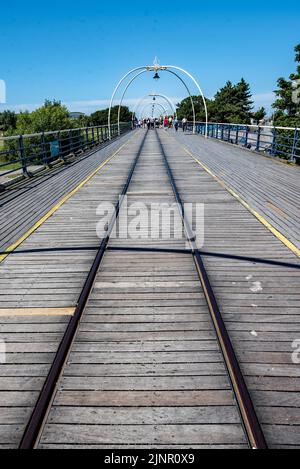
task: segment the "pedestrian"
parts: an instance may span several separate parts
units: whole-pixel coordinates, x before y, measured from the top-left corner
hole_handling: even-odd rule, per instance
[[[172,128],[173,126],[173,119],[170,115],[169,120],[169,128]]]
[[[167,116],[166,116],[164,120],[164,130],[166,130],[167,132],[169,125],[169,120]]]
[[[177,118],[176,118],[174,122],[175,133],[176,132],[178,132],[179,124],[179,122]]]
[[[150,130],[151,124],[151,122],[149,118],[148,117],[147,124],[147,129]]]
[[[187,122],[188,124],[187,118],[184,117],[182,120],[182,126],[183,132],[185,132],[187,128]]]

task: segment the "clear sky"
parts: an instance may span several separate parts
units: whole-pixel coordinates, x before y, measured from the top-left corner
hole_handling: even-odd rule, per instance
[[[1,2],[0,45],[1,54],[0,69],[0,79],[5,79],[7,90],[7,105],[0,105],[0,110],[9,107],[16,109],[32,108],[42,103],[46,98],[60,100],[68,104],[70,110],[89,112],[106,105],[115,84],[125,72],[136,66],[152,64],[154,57],[158,56],[162,64],[175,64],[187,69],[198,78],[206,96],[211,97],[228,80],[236,81],[243,77],[250,82],[256,104],[270,106],[277,78],[281,76],[288,76],[295,68],[293,47],[300,42],[300,0],[270,1],[186,1],[182,0],[156,1],[135,0],[127,1],[93,1],[79,2],[66,0],[24,1]],[[182,85],[165,73],[157,86],[149,73],[132,87],[128,94],[130,102],[152,91],[160,92],[177,99],[186,96]]]

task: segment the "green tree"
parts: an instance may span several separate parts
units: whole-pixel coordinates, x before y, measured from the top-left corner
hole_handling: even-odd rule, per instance
[[[103,125],[107,125],[109,109],[107,108],[108,109],[99,110],[91,114],[89,121],[90,125],[96,125],[94,126]],[[132,114],[127,106],[121,106],[120,121],[121,122],[130,122],[132,118]],[[111,111],[111,123],[117,123],[119,106],[114,106]]]
[[[253,106],[253,102],[251,99],[252,95],[250,89],[250,85],[243,79],[235,85],[228,81],[223,88],[220,89],[216,94],[214,100],[214,112],[213,121],[225,123],[235,123],[250,124]]]
[[[265,108],[263,107],[262,107],[256,111],[257,112],[252,113],[252,118],[253,118],[257,125],[259,125],[259,122],[265,118],[267,114]]]
[[[193,121],[193,115],[191,102],[190,97],[184,99],[181,103],[177,104],[177,114],[179,121],[186,117],[189,121]],[[192,97],[194,103],[196,118],[197,121],[205,121],[205,111],[203,101],[201,96],[192,96]],[[211,100],[206,98],[206,103],[208,110],[208,114],[211,115],[211,108],[212,104]]]
[[[296,72],[290,75],[289,79],[279,78],[277,82],[278,88],[275,92],[277,98],[273,105],[275,110],[274,121],[275,125],[297,127],[295,126],[300,126],[300,43],[295,48],[295,62],[298,63]]]
[[[249,84],[243,79],[235,85],[229,81],[216,94],[213,100],[206,99],[209,121],[213,122],[234,123],[250,124],[252,114],[253,102]],[[189,98],[185,98],[182,102],[178,104],[178,117],[181,118],[186,117],[191,121],[193,117],[191,104]],[[205,121],[205,115],[203,103],[201,96],[192,96],[195,103],[196,117],[197,121]]]
[[[9,128],[15,129],[17,121],[17,114],[9,110],[6,110],[1,113],[0,114],[0,131],[6,132]]]
[[[74,125],[69,118],[69,112],[66,106],[64,106],[59,102],[46,100],[43,106],[30,113],[28,112],[23,112],[18,115],[16,130],[18,134],[31,133],[35,133],[67,129]]]

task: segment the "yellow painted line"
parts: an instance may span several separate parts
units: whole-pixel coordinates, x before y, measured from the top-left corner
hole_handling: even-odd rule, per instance
[[[83,187],[104,167],[129,143],[132,139],[130,139],[122,145],[115,153],[108,158],[77,186],[73,190],[67,194],[53,207],[37,222],[19,239],[14,243],[7,248],[4,254],[0,255],[0,264],[9,256],[9,254],[13,251],[18,247],[31,235],[44,223],[64,204],[72,197]]]
[[[75,312],[75,308],[73,307],[71,308],[18,308],[0,309],[0,317],[40,317],[45,316],[49,317],[64,316],[73,316]]]
[[[274,227],[261,215],[254,209],[238,194],[226,184],[217,176],[202,162],[189,151],[184,145],[180,144],[187,154],[192,157],[192,159],[196,162],[211,176],[227,191],[236,199],[253,215],[274,235],[289,249],[297,256],[300,258],[300,250],[291,242],[280,232]]]

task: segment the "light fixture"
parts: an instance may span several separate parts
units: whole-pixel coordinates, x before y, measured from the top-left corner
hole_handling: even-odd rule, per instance
[[[153,79],[157,81],[158,79],[159,81],[160,77],[158,73],[159,72],[156,72],[153,78]]]

